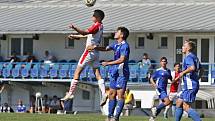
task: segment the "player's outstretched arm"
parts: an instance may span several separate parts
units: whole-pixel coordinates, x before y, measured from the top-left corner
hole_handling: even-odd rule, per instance
[[[75,27],[72,23],[71,25],[70,23],[69,28],[71,28],[78,32],[79,34],[84,35],[86,35],[90,33],[86,30],[83,30],[77,27]]]
[[[77,35],[72,34],[68,35],[68,38],[71,39],[79,40],[81,38],[86,38],[88,36],[84,35],[79,35],[81,34]]]

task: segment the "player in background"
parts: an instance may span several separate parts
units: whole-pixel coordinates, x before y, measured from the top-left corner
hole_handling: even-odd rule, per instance
[[[180,63],[175,63],[174,66],[174,71],[171,72],[172,79],[174,80],[172,83],[171,82],[169,97],[170,103],[169,105],[165,107],[164,116],[164,118],[168,118],[168,112],[171,106],[173,105],[173,100],[174,102],[177,98],[179,93],[180,93],[181,89],[181,81],[180,77],[178,80],[175,80],[174,79],[178,77],[181,71],[180,68]],[[174,115],[174,110],[173,113]]]
[[[156,89],[156,93],[159,95],[159,99],[163,101],[158,105],[159,106],[154,107],[151,109],[152,113],[152,117],[150,117],[149,121],[154,121],[154,120],[156,117],[161,111],[166,106],[170,104],[170,101],[167,94],[167,86],[169,78],[171,81],[172,79],[171,73],[170,69],[167,68],[167,59],[166,57],[162,57],[160,60],[160,65],[161,67],[154,72],[150,80],[152,87]]]
[[[183,77],[183,81],[184,85],[182,89],[183,90],[182,93],[176,103],[176,107],[175,118],[176,121],[180,121],[183,113],[183,110],[187,112],[189,117],[191,117],[193,121],[201,121],[199,114],[193,109],[192,110],[191,105],[195,100],[197,92],[198,94],[199,86],[199,80],[202,76],[203,72],[203,68],[202,68],[198,58],[193,52],[195,48],[196,44],[192,41],[185,41],[184,45],[182,47],[182,51],[185,55],[185,57],[183,61],[183,70],[175,80],[177,80],[182,77]]]
[[[127,28],[123,27],[118,27],[114,37],[116,40],[115,42],[110,45],[106,47],[96,47],[87,48],[93,50],[108,51],[113,50],[114,52],[114,60],[112,61],[108,61],[102,62],[102,65],[105,66],[111,66],[110,73],[110,87],[109,96],[108,114],[107,121],[119,121],[119,117],[123,109],[125,101],[124,100],[124,96],[127,84],[127,80],[129,79],[129,69],[128,65],[130,50],[129,45],[126,41],[126,40],[129,35],[129,31]],[[114,114],[114,110],[116,110],[115,116]],[[118,97],[117,99],[115,98]]]
[[[102,95],[102,99],[101,104],[103,104],[107,98],[106,99],[107,95],[105,93],[105,86],[104,79],[101,77],[99,69],[99,51],[95,50],[90,52],[87,50],[87,46],[93,45],[94,46],[98,46],[100,43],[102,38],[103,32],[103,27],[102,20],[104,19],[105,15],[103,11],[101,10],[95,10],[93,16],[92,15],[92,20],[94,23],[91,27],[86,30],[82,30],[72,24],[69,27],[73,29],[79,33],[79,35],[74,35],[72,34],[68,36],[68,38],[75,39],[82,37],[87,37],[86,46],[84,52],[79,60],[77,67],[74,73],[74,76],[71,82],[69,92],[65,97],[60,100],[65,100],[69,99],[71,95],[73,95],[74,92],[77,86],[79,79],[81,73],[87,65],[91,66],[92,67],[98,81],[99,88],[101,91]]]

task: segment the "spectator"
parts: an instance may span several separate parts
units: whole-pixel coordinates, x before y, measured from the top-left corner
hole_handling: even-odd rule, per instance
[[[126,88],[125,97],[125,103],[124,107],[125,111],[124,114],[125,116],[129,116],[131,112],[132,108],[133,110],[134,102],[134,97],[132,91],[131,93],[129,88]]]
[[[16,110],[17,113],[25,113],[26,111],[26,107],[23,103],[21,99],[20,100],[19,98],[18,103]]]
[[[72,95],[68,100],[62,101],[61,102],[61,107],[62,107],[65,114],[72,111],[73,104],[73,100],[74,96]],[[69,92],[66,92],[66,96],[67,94]]]
[[[35,111],[35,105],[36,97],[33,95],[31,95],[30,98],[30,107],[29,111],[30,113],[34,113]]]
[[[9,103],[4,103],[4,105],[0,107],[0,112],[8,112],[6,113],[14,112],[12,108],[7,104]]]
[[[45,51],[44,63],[51,63],[56,61],[56,57],[50,54],[48,50]]]
[[[143,59],[142,60],[139,64],[141,68],[144,67],[145,67],[149,69],[151,66],[151,62],[149,58],[147,53],[144,53],[143,55]]]
[[[43,100],[42,112],[44,113],[48,113],[50,102],[49,98],[48,100],[48,95],[46,95],[48,94],[44,95]]]
[[[32,55],[32,53],[31,52],[27,52],[27,57],[22,61],[27,62],[31,62],[31,63],[36,61],[36,57]]]
[[[54,96],[53,97],[53,98],[51,102],[50,101],[49,111],[48,112],[50,113],[57,112],[58,109],[59,111],[60,107],[60,101],[57,97],[56,95]]]
[[[145,79],[142,81],[146,81],[150,78],[150,74],[149,70],[151,66],[151,62],[149,58],[147,53],[145,53],[144,52],[142,61],[138,63],[141,71],[142,75],[144,74],[145,76],[141,78]]]
[[[20,58],[18,56],[17,58],[16,52],[13,52],[10,59],[9,58],[9,62],[12,62],[10,63],[15,62],[20,62]]]

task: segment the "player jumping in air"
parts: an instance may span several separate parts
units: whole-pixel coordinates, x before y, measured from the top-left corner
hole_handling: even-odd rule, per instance
[[[104,79],[101,77],[99,69],[99,51],[95,50],[90,52],[86,49],[88,45],[98,46],[100,43],[102,38],[103,32],[103,27],[102,20],[104,19],[105,15],[103,11],[101,10],[95,10],[93,16],[92,15],[92,20],[94,23],[91,27],[86,30],[82,30],[72,24],[69,27],[73,29],[79,33],[81,35],[74,35],[72,34],[67,37],[73,39],[74,39],[82,37],[87,37],[86,46],[84,52],[79,60],[77,67],[74,73],[74,76],[71,82],[69,92],[65,97],[60,100],[65,100],[69,99],[71,95],[73,95],[74,92],[77,86],[79,79],[81,73],[87,65],[91,66],[92,67],[98,81],[98,84],[100,89],[102,93],[102,99],[101,104],[102,104],[106,101],[107,97],[105,93],[105,88]]]

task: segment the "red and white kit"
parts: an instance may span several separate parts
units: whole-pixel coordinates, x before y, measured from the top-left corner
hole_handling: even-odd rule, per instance
[[[181,79],[178,80],[174,83],[171,84],[170,89],[169,97],[170,101],[173,101],[176,97],[177,99],[178,93],[180,93],[181,89]],[[174,79],[179,76],[180,72],[171,71],[173,72],[171,72],[172,78],[173,79]]]
[[[103,24],[98,22],[94,23],[89,29],[88,27],[88,32],[91,33],[87,35],[86,48],[89,45],[99,45],[102,39],[103,29]],[[95,50],[91,52],[90,52],[85,48],[84,52],[80,58],[78,64],[81,67],[86,67],[84,66],[89,65],[93,67],[94,68],[100,67],[99,66],[99,52]]]

